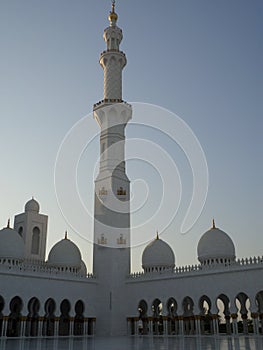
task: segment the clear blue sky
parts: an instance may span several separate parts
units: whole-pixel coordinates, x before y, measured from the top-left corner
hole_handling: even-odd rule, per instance
[[[210,227],[212,217],[216,218],[217,225],[230,234],[236,245],[237,257],[262,255],[263,239],[262,229],[263,195],[262,182],[263,176],[262,153],[263,76],[262,72],[263,52],[262,38],[263,24],[263,3],[259,0],[179,0],[153,1],[147,0],[119,1],[115,4],[119,18],[118,24],[123,30],[124,36],[122,47],[127,56],[128,64],[125,69],[123,89],[125,100],[152,103],[169,109],[184,119],[197,136],[204,150],[208,163],[210,182],[207,200],[203,213],[188,235],[178,233],[182,214],[170,225],[165,239],[173,246],[179,266],[196,262],[196,246],[200,235]],[[110,0],[93,1],[89,0],[0,0],[0,7],[0,116],[1,120],[0,225],[5,227],[7,219],[22,211],[25,202],[34,195],[41,205],[41,211],[49,215],[48,249],[58,240],[62,238],[64,230],[68,227],[57,205],[53,181],[54,165],[58,148],[69,129],[80,119],[92,111],[92,105],[103,98],[103,73],[98,61],[100,52],[104,50],[103,29],[108,25],[107,16],[110,9]],[[69,237],[80,246],[84,258],[90,267],[91,246],[69,228]],[[87,197],[83,186],[83,200],[93,201],[91,171],[87,176]],[[135,270],[139,270],[142,247],[133,251],[133,265]],[[136,176],[130,164],[128,169],[131,180]],[[92,222],[87,222],[87,230],[92,232]],[[153,230],[146,225],[144,231]]]

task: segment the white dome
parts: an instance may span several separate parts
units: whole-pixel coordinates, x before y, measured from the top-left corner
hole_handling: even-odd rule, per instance
[[[39,204],[36,200],[32,198],[32,199],[28,201],[25,205],[25,212],[34,212],[39,213],[40,208]]]
[[[146,247],[143,252],[142,259],[142,266],[145,271],[150,271],[153,269],[158,270],[163,269],[167,270],[168,269],[173,269],[175,265],[175,257],[173,251],[169,245],[157,236],[157,238],[149,244]]]
[[[84,276],[88,275],[87,274],[87,269],[86,265],[82,259],[81,264],[80,273]]]
[[[64,238],[53,246],[49,253],[48,260],[48,264],[52,265],[53,266],[63,266],[80,268],[81,266],[81,254],[79,248],[70,240],[66,238]]]
[[[24,242],[22,238],[18,233],[18,232],[8,227],[1,230],[0,231],[0,258],[7,258],[19,260],[23,260],[25,255],[25,247]]]
[[[208,262],[208,261],[213,259],[213,262],[225,262],[225,260],[230,261],[235,261],[235,247],[233,242],[229,235],[223,231],[217,228],[213,225],[211,229],[205,232],[199,241],[197,249],[198,256],[198,260],[202,263]]]

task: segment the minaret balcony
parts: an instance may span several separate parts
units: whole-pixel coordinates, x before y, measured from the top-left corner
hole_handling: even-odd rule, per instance
[[[106,105],[110,105],[116,103],[123,103],[130,107],[131,107],[131,105],[125,101],[124,101],[121,99],[104,99],[98,102],[93,105],[93,110],[97,109]]]

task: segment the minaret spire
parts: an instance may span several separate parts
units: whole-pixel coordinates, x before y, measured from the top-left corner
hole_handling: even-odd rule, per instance
[[[118,16],[115,12],[115,0],[112,0],[112,9],[109,15],[110,26],[115,26],[118,18]]]

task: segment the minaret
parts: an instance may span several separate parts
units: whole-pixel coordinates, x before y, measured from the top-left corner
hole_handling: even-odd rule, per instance
[[[132,107],[122,100],[122,71],[126,64],[126,56],[119,48],[122,38],[122,30],[116,25],[118,17],[115,11],[115,1],[113,1],[109,18],[110,26],[104,30],[104,38],[107,48],[101,53],[100,63],[104,71],[104,99],[94,105],[94,117],[101,129],[100,140],[100,164],[99,173],[95,181],[94,235],[93,266],[93,271],[98,280],[98,298],[97,333],[111,335],[124,334],[126,330],[126,316],[122,309],[122,298],[125,298],[124,287],[124,282],[130,271],[130,183],[125,170],[125,128],[132,115]]]

